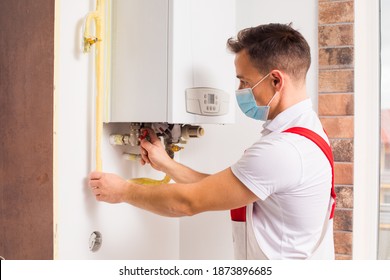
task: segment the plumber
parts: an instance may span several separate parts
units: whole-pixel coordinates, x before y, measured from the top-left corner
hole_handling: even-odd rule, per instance
[[[136,185],[114,174],[95,172],[89,174],[89,185],[97,200],[112,203],[124,202],[160,215],[173,217],[190,216],[206,211],[231,210],[235,256],[239,259],[334,259],[333,226],[333,217],[335,193],[333,183],[333,159],[328,139],[306,93],[306,75],[311,63],[310,48],[301,34],[289,25],[279,24],[267,24],[241,30],[235,38],[230,38],[227,42],[227,48],[235,54],[236,75],[240,82],[236,97],[239,107],[248,117],[265,122],[259,139],[249,148],[235,164],[218,173],[210,175],[198,172],[171,159],[166,153],[163,145],[153,131],[149,130],[150,140],[141,140],[142,164],[150,164],[154,169],[166,172],[176,183],[156,186]]]

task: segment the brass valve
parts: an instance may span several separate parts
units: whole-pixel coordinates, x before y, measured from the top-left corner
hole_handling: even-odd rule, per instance
[[[170,149],[174,152],[177,152],[185,148],[174,144],[173,144]]]
[[[89,37],[84,37],[84,50],[83,48],[84,53],[86,53],[90,52],[92,45],[93,45],[99,41],[102,41],[99,38],[91,36],[87,36]]]

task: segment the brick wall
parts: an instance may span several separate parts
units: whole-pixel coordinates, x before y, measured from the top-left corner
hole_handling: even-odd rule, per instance
[[[334,223],[335,251],[337,259],[352,259],[352,237],[353,191],[353,148],[354,126],[354,39],[354,0],[319,0],[318,34],[319,44],[319,85],[318,112],[322,123],[329,136],[333,150],[335,162],[335,186],[338,197],[337,202]]]

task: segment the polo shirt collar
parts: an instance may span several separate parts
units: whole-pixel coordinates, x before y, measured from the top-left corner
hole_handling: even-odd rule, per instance
[[[262,133],[264,135],[268,134],[272,132],[280,132],[287,128],[288,128],[288,124],[306,112],[310,110],[313,110],[312,105],[310,98],[308,98],[290,107],[277,115],[273,120],[269,120],[264,123],[263,126],[264,129]]]

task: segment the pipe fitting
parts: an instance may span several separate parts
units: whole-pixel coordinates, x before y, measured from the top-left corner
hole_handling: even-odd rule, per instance
[[[132,146],[139,146],[140,144],[140,139],[139,141],[140,136],[140,132],[141,124],[139,123],[131,123],[130,126],[129,143]]]
[[[200,137],[204,135],[204,129],[200,126],[188,125],[184,125],[182,128],[181,132],[181,136],[184,140],[188,140],[190,138],[196,138]]]
[[[130,124],[130,133],[128,134],[114,134],[110,135],[109,141],[111,145],[122,145],[139,146],[140,144],[140,132],[141,124],[137,123],[134,123]]]

